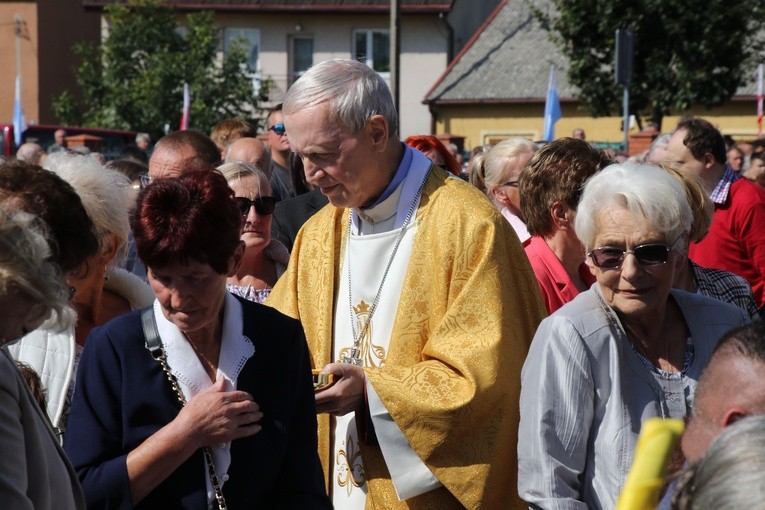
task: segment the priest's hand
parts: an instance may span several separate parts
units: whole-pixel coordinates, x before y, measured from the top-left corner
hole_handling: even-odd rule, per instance
[[[317,413],[328,413],[336,415],[344,415],[350,412],[360,411],[363,407],[364,403],[365,375],[362,367],[346,363],[330,363],[323,368],[322,373],[333,373],[336,381],[332,386],[315,394]]]

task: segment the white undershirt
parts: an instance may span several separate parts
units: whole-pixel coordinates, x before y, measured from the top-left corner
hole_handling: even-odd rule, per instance
[[[373,302],[401,226],[430,165],[430,160],[416,152],[407,176],[399,187],[385,200],[371,209],[353,212],[352,237],[348,240],[346,248],[350,253],[353,306],[358,306],[362,301],[369,305]],[[379,443],[399,499],[404,500],[442,486],[414,451],[401,430],[389,414],[371,383],[366,381],[371,416]],[[380,366],[384,365],[399,299],[417,229],[414,214],[386,278],[380,301],[364,339],[371,344],[364,352],[365,366]],[[366,483],[361,488],[352,483],[353,475],[363,472],[360,455],[356,455],[358,444],[354,413],[334,418],[335,432],[334,457],[331,468],[332,499],[336,509],[363,508],[366,495]],[[341,266],[341,280],[335,309],[333,355],[335,360],[340,359],[343,350],[352,346],[351,313],[348,291],[348,258],[344,254]],[[357,335],[367,317],[354,311]]]

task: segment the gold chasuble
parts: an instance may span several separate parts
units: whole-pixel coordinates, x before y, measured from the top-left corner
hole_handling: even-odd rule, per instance
[[[384,367],[364,367],[366,377],[417,455],[444,486],[399,502],[380,448],[360,443],[368,490],[366,509],[450,509],[455,508],[518,509],[526,507],[517,496],[517,433],[519,421],[520,372],[537,325],[546,315],[536,279],[521,245],[508,222],[476,189],[434,167],[427,180],[415,219],[417,230],[403,285]],[[333,309],[340,279],[339,268],[343,257],[348,225],[349,211],[329,205],[309,219],[296,238],[289,266],[266,303],[302,322],[316,369],[333,361]],[[327,476],[333,451],[328,415],[319,415],[319,453]]]

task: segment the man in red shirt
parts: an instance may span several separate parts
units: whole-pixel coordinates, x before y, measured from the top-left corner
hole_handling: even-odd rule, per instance
[[[714,217],[707,237],[700,242],[691,244],[688,257],[699,265],[730,271],[746,279],[751,285],[755,299],[761,309],[765,303],[765,190],[734,172],[726,163],[727,158],[722,134],[706,120],[695,118],[688,118],[680,121],[669,142],[667,153],[668,162],[673,168],[696,176],[708,192],[715,206]]]

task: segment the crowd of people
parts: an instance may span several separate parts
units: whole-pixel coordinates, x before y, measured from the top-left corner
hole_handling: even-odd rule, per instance
[[[48,154],[29,146],[0,167],[0,297],[2,321],[0,391],[0,500],[15,508],[293,508],[297,509],[426,508],[615,508],[632,464],[642,424],[653,417],[686,420],[687,430],[668,467],[665,489],[656,494],[656,506],[679,509],[748,507],[762,499],[765,344],[765,188],[765,151],[730,144],[715,126],[700,118],[684,119],[640,157],[623,161],[587,142],[583,130],[543,145],[519,137],[476,148],[466,163],[456,147],[431,135],[399,137],[397,113],[387,85],[377,73],[357,61],[336,59],[315,65],[290,87],[283,103],[267,113],[263,134],[243,119],[224,119],[207,134],[191,130],[169,133],[150,148],[146,136],[136,141],[147,155],[108,162],[66,150],[64,140]]]

